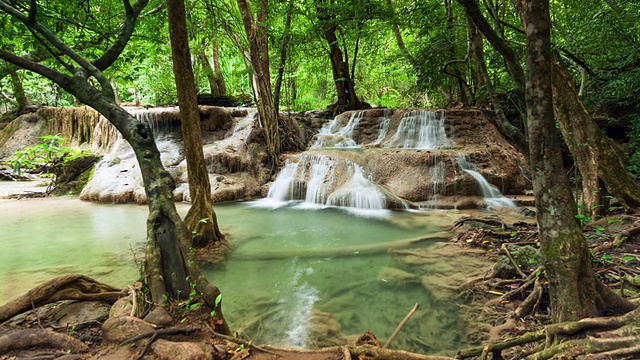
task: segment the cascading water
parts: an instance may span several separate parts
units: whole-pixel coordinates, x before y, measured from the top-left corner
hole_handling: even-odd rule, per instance
[[[284,167],[269,190],[267,202],[274,206],[285,204],[288,200],[303,201],[303,206],[334,206],[363,209],[385,209],[388,201],[380,187],[365,173],[362,167],[336,154],[331,156],[312,154],[303,154],[298,162],[287,161]],[[438,117],[434,111],[424,110],[415,110],[404,113],[398,125],[392,127],[394,110],[384,109],[375,121],[379,123],[375,140],[370,132],[363,138],[362,128],[358,133],[358,141],[354,140],[354,132],[360,127],[366,111],[357,111],[350,114],[349,118],[339,116],[323,125],[310,149],[329,148],[358,148],[362,146],[370,146],[386,148],[417,149],[439,149],[452,146],[446,134],[444,112]],[[440,158],[429,170],[433,184],[430,188],[431,197],[437,193],[437,188],[444,182],[445,168]],[[366,124],[370,126],[373,118],[369,117]],[[395,128],[395,133],[391,136],[389,132],[391,128]]]
[[[316,140],[311,147],[312,149],[326,147],[356,147],[358,144],[353,139],[353,131],[359,124],[364,112],[359,111],[353,113],[350,117],[348,123],[343,127],[339,128],[338,118],[337,117],[325,124],[317,135]]]
[[[432,111],[422,110],[414,110],[407,113],[405,113],[395,133],[392,138],[382,145],[385,147],[409,149],[442,149],[450,147],[450,143],[447,137],[445,129],[445,118],[443,112],[440,117],[436,117],[436,113]]]
[[[498,189],[487,181],[479,172],[475,170],[473,164],[471,164],[465,156],[457,156],[456,160],[461,170],[473,176],[481,190],[483,199],[488,205],[495,206],[517,206],[511,199],[504,197]]]
[[[128,112],[135,117],[138,121],[147,123],[154,133],[157,134],[170,130],[173,123],[177,123],[174,118],[176,118],[179,113],[179,107],[164,107],[160,108],[140,109],[132,109]]]
[[[297,162],[287,161],[269,190],[267,198],[269,206],[285,205],[289,201],[302,201],[303,207],[332,206],[365,209],[372,209],[381,210],[386,208],[386,199],[375,183],[370,180],[361,166],[345,159],[330,156],[314,154],[303,154]]]

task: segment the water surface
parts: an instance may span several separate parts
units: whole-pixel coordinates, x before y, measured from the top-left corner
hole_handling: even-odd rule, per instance
[[[398,323],[417,301],[422,308],[407,325],[394,344],[397,348],[425,352],[451,352],[464,342],[464,333],[455,304],[438,302],[419,282],[407,284],[390,282],[381,275],[382,269],[391,267],[411,271],[396,262],[387,254],[361,255],[356,251],[338,256],[317,256],[317,250],[350,248],[414,237],[439,231],[438,225],[450,222],[444,212],[416,213],[384,211],[379,218],[360,217],[335,208],[310,210],[288,207],[274,209],[256,208],[244,202],[216,205],[219,222],[235,249],[225,265],[204,269],[210,280],[222,289],[225,314],[233,329],[244,329],[255,341],[284,345],[309,346],[325,344],[337,330],[339,335],[351,338],[370,330],[382,339],[387,338]],[[47,198],[43,199],[0,200],[0,249],[0,304],[46,280],[63,273],[82,273],[113,285],[122,287],[136,280],[139,273],[133,253],[144,245],[147,206],[98,204],[83,202],[73,198]],[[186,213],[187,205],[179,204],[180,212]],[[331,333],[319,338],[311,335],[323,332]]]

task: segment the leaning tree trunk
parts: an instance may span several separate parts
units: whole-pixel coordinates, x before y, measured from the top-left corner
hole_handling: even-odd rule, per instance
[[[640,187],[630,176],[624,165],[624,155],[611,140],[600,129],[589,114],[575,90],[566,70],[554,60],[551,71],[555,114],[566,143],[573,156],[582,178],[582,196],[584,204],[584,214],[590,217],[603,215],[607,205],[603,195],[609,194],[617,199],[627,212],[633,212],[640,204]]]
[[[174,73],[180,108],[182,134],[187,163],[189,190],[192,204],[184,220],[188,229],[192,231],[193,237],[192,243],[195,248],[201,248],[224,239],[219,229],[211,198],[211,187],[204,157],[199,110],[188,42],[184,4],[183,0],[167,0],[167,6]]]
[[[525,90],[525,75],[519,60],[514,51],[505,40],[499,36],[484,17],[480,9],[476,0],[457,0],[463,7],[467,16],[472,20],[475,25],[497,52],[501,54],[505,62],[506,68],[512,80],[517,103],[521,114],[521,123],[526,131],[526,124],[524,96]],[[526,152],[526,148],[523,152]]]
[[[287,47],[291,37],[290,32],[291,19],[294,6],[293,0],[289,0],[289,2],[287,6],[287,10],[283,34],[281,40],[280,54],[280,58],[274,89],[274,105],[276,109],[276,113],[278,113],[280,108],[280,96],[282,85],[282,81],[284,76],[284,72],[286,63],[287,53]]]
[[[606,312],[621,313],[633,309],[633,305],[615,294],[597,280],[593,271],[587,242],[574,217],[575,206],[567,179],[563,176],[557,176],[557,170],[562,168],[560,145],[555,129],[551,86],[550,45],[550,22],[548,8],[548,0],[521,0],[523,20],[527,37],[527,51],[526,55],[527,75],[526,99],[529,130],[530,162],[543,261],[549,281],[550,305],[552,319],[557,322],[580,319],[585,317],[602,315]]]
[[[278,114],[273,102],[270,76],[268,46],[267,32],[265,26],[268,7],[267,0],[261,1],[257,17],[254,21],[250,6],[247,0],[237,0],[249,44],[250,60],[256,85],[257,99],[257,105],[260,118],[260,122],[263,128],[270,162],[272,167],[275,168],[277,157],[281,152],[280,136],[278,126]]]
[[[329,46],[329,56],[332,68],[332,72],[337,94],[337,101],[329,107],[335,115],[350,110],[354,110],[366,107],[364,103],[360,102],[356,95],[354,82],[349,72],[348,63],[340,47],[336,34],[337,28],[335,15],[331,13],[326,9],[322,0],[316,0],[316,6],[317,16],[322,28],[323,35]]]
[[[197,291],[210,306],[215,307],[215,299],[220,293],[219,289],[211,284],[201,273],[190,252],[191,234],[175,208],[172,191],[176,188],[173,179],[163,166],[150,127],[145,123],[141,123],[114,102],[97,95],[98,91],[85,82],[81,80],[73,83],[70,88],[76,88],[75,93],[79,100],[97,110],[113,124],[133,148],[141,170],[149,208],[149,215],[147,221],[147,248],[144,272],[154,307],[147,320],[158,323],[168,322],[170,318],[165,310],[166,298],[181,299],[189,296],[191,284],[195,284]],[[216,311],[218,318],[223,319],[221,303],[217,304]],[[230,331],[224,320],[219,329],[229,335]]]

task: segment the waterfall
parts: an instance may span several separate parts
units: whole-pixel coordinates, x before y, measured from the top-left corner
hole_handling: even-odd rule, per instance
[[[136,118],[139,122],[147,123],[155,135],[162,133],[172,129],[172,125],[179,123],[179,108],[177,107],[168,107],[144,109],[129,109],[128,112]]]
[[[369,179],[365,178],[363,169],[359,166],[354,164],[353,168],[354,174],[349,180],[337,190],[333,192],[328,199],[328,204],[336,206],[351,207],[363,209],[384,209],[386,204],[386,198],[378,191],[373,183]]]
[[[268,192],[267,201],[272,205],[288,201],[302,201],[302,207],[331,206],[378,210],[386,208],[386,197],[368,177],[361,166],[350,161],[325,155],[303,154],[297,162],[287,161]]]
[[[426,110],[415,110],[405,113],[393,137],[382,146],[392,148],[417,149],[442,149],[450,147],[450,143],[447,137],[445,129],[445,121],[444,112],[437,118],[435,112]]]
[[[298,170],[298,163],[293,163],[286,159],[285,165],[269,189],[267,197],[268,199],[272,199],[278,201],[285,201],[296,198],[293,185],[293,181]]]
[[[316,136],[316,140],[311,147],[313,149],[325,147],[340,147],[345,148],[359,146],[353,139],[353,131],[358,125],[363,116],[364,112],[362,111],[358,111],[353,113],[352,113],[347,124],[343,127],[336,129],[339,125],[339,118],[337,117],[323,125],[320,131]]]
[[[475,179],[481,190],[483,199],[488,205],[495,206],[517,206],[511,199],[504,197],[498,189],[487,181],[479,172],[475,170],[473,165],[467,160],[466,156],[459,156],[455,159],[462,170],[470,175]]]
[[[379,128],[378,135],[376,139],[371,145],[379,145],[384,139],[387,135],[391,122],[392,114],[393,116],[393,111],[390,109],[385,109],[383,112],[383,116],[381,121],[380,122]]]
[[[428,208],[436,208],[435,204],[437,203],[436,200],[438,194],[439,194],[443,184],[445,180],[445,164],[440,157],[434,157],[432,165],[429,170],[430,179],[429,184],[429,200],[427,203],[429,204]]]

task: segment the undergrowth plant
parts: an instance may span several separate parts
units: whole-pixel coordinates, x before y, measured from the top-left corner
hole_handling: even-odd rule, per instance
[[[48,173],[50,167],[62,161],[66,161],[77,156],[80,152],[70,148],[61,146],[65,139],[58,134],[52,135],[40,136],[41,143],[15,152],[14,158],[8,162],[13,170],[13,174],[20,175],[26,171],[38,171]]]

